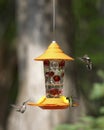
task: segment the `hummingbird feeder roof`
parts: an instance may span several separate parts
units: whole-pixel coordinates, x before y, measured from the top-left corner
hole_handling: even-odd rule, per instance
[[[34,59],[40,61],[49,60],[63,60],[61,59],[66,60],[75,60],[73,58],[65,54],[58,44],[54,41],[49,45],[49,46],[47,50],[41,55],[38,57]]]

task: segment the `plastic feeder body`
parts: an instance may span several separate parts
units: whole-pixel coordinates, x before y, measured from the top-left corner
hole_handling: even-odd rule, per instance
[[[44,69],[45,81],[46,93],[46,97],[53,98],[58,98],[63,95],[63,79],[64,75],[65,61],[63,60],[45,60],[44,63]]]
[[[67,55],[63,52],[58,44],[54,41],[49,45],[49,46],[47,50],[41,55],[34,60],[43,61],[44,65],[44,70],[45,80],[46,96],[48,98],[58,98],[63,95],[63,80],[64,76],[65,62],[67,60],[73,60],[73,58]]]

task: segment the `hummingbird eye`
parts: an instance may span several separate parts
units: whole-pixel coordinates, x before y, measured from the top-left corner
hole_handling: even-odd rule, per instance
[[[69,100],[69,97],[66,97],[67,100]]]

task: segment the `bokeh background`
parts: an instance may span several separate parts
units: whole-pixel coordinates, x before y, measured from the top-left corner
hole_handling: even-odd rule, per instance
[[[52,38],[52,0],[0,0],[0,130],[16,130],[20,129],[25,130],[68,130],[104,130],[104,0],[56,0],[56,40],[64,51],[66,53],[75,58],[75,62],[67,63],[64,84],[64,92],[66,96],[71,96],[76,97],[80,105],[75,108],[70,108],[66,110],[44,110],[37,108],[28,107],[26,113],[22,114],[17,112],[11,108],[10,104],[19,104],[28,99],[32,98],[36,102],[39,98],[45,94],[44,79],[42,63],[34,61],[33,59],[43,53],[53,39]],[[93,64],[93,68],[91,71],[87,70],[85,64],[77,60],[77,57],[83,56],[84,54],[88,54],[91,59]]]

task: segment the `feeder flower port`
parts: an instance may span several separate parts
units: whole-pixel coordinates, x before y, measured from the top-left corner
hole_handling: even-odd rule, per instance
[[[37,103],[31,102],[28,103],[28,105],[33,106],[38,106],[43,109],[64,109],[68,107],[70,107],[70,100],[67,99],[63,94],[63,81],[65,69],[65,63],[66,61],[70,61],[74,60],[73,58],[65,54],[58,44],[54,41],[52,41],[52,42],[49,46],[47,50],[41,55],[38,57],[34,59],[37,61],[43,61],[44,70],[45,82],[46,96],[41,97]],[[73,106],[78,106],[75,104],[73,104]]]

